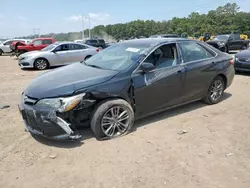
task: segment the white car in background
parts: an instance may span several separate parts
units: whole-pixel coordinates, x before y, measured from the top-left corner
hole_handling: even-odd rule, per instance
[[[13,51],[12,50],[11,47],[10,47],[13,42],[22,42],[27,44],[32,40],[28,39],[11,39],[7,40],[3,41],[5,42],[0,43],[0,56],[5,53],[9,53]]]
[[[40,70],[44,70],[49,68],[49,67],[65,65],[85,60],[93,56],[99,52],[99,49],[85,44],[76,43],[72,42],[64,42],[60,43],[56,42],[56,43],[50,45],[40,51],[34,51],[25,53],[19,56],[18,61],[19,66],[22,68],[34,68]]]

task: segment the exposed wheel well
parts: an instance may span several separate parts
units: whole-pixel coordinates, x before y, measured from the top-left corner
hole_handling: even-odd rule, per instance
[[[227,79],[225,75],[223,74],[219,74],[218,76],[222,77],[225,85],[225,89],[227,85]]]
[[[89,58],[92,57],[92,55],[88,55],[84,58],[87,59]]]

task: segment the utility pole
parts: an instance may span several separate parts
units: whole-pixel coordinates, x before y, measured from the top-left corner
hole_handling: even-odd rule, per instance
[[[82,24],[82,39],[83,41],[85,37],[84,34],[84,16],[82,14],[80,17]]]
[[[90,24],[91,18],[89,14],[88,18],[89,24],[89,40],[91,37],[91,31]]]

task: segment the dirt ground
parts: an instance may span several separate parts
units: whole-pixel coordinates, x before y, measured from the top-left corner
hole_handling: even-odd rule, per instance
[[[44,139],[35,139],[28,133],[24,131],[24,125],[18,111],[17,105],[22,91],[31,80],[42,72],[20,70],[15,59],[7,56],[1,56],[0,61],[0,105],[10,105],[10,108],[0,110],[0,188],[16,187],[21,188],[53,188],[57,187],[78,188],[135,188],[139,187],[148,188],[156,187],[181,188],[249,188],[250,182],[250,74],[236,75],[232,86],[226,91],[224,99],[219,105],[209,106],[198,102],[175,109],[147,118],[136,123],[135,130],[127,136],[113,140],[100,142],[95,139],[89,129],[81,129],[84,139],[80,142],[57,142]],[[179,134],[183,129],[186,134]]]

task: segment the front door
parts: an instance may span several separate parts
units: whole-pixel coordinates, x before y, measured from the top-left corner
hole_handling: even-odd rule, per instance
[[[185,85],[183,89],[182,102],[183,103],[194,100],[199,99],[205,96],[207,92],[209,86],[212,80],[210,80],[216,76],[216,63],[215,59],[216,53],[202,45],[198,42],[194,41],[181,41],[179,44],[181,51],[183,59],[182,65],[185,67]]]
[[[151,71],[146,73],[140,72],[135,73],[132,77],[134,88],[135,99],[136,107],[136,112],[138,116],[141,116],[152,113],[165,108],[173,106],[179,103],[184,80],[184,67],[179,64],[179,60],[178,51],[174,42],[173,44],[169,44],[163,45],[158,48],[148,56],[144,62],[150,63],[154,64],[155,68]]]
[[[69,44],[62,44],[58,46],[57,46],[54,51],[56,52],[50,52],[52,53],[51,60],[49,61],[53,62],[51,64],[55,65],[59,65],[68,64],[71,60],[71,53],[69,49]]]

